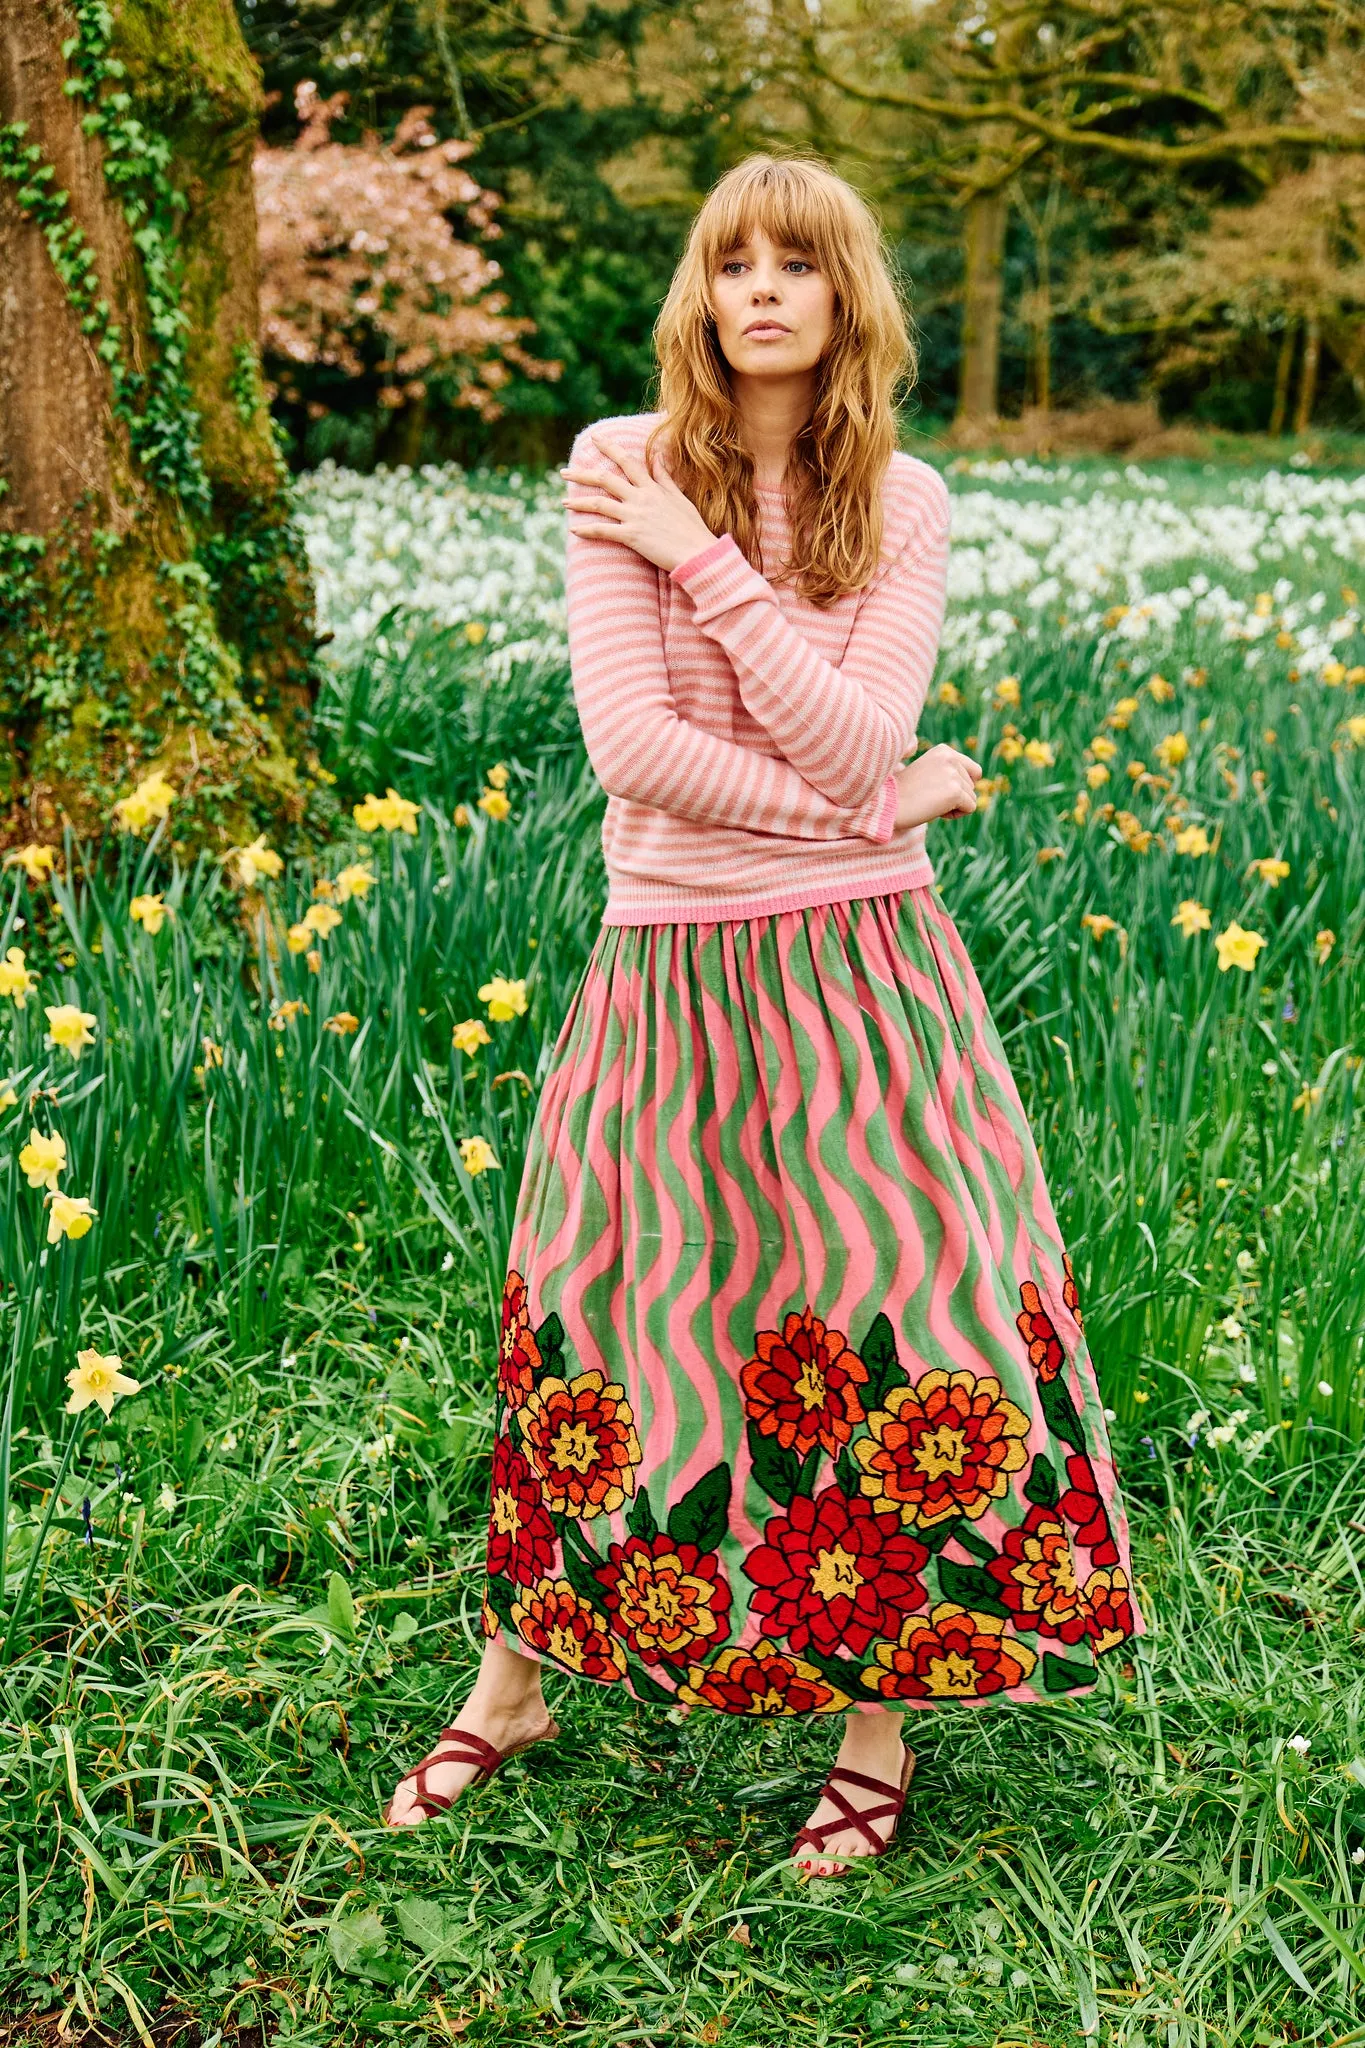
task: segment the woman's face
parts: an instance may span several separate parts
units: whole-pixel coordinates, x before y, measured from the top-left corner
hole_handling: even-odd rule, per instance
[[[832,283],[807,250],[772,242],[760,232],[722,255],[709,286],[720,348],[732,371],[747,377],[781,377],[813,370],[834,333],[835,295]]]

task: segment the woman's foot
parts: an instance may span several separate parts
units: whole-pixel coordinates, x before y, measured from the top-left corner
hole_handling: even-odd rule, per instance
[[[884,1809],[901,1785],[908,1753],[901,1740],[902,1715],[896,1713],[848,1713],[836,1767],[881,1781],[888,1789],[880,1792],[842,1780],[836,1781],[841,1795],[857,1813]],[[796,1867],[808,1876],[832,1876],[847,1868],[848,1859],[874,1854],[871,1842],[863,1831],[849,1823],[825,1837],[821,1850],[805,1844],[794,1852]],[[842,1809],[823,1795],[805,1825],[817,1830],[826,1822],[841,1820]],[[889,1842],[897,1818],[884,1812],[866,1824],[882,1843]]]
[[[450,1726],[478,1737],[503,1753],[550,1735],[556,1730],[541,1693],[539,1666],[498,1644],[487,1644],[474,1688]],[[427,1793],[452,1800],[480,1774],[481,1766],[473,1760],[454,1758],[429,1765],[423,1780]],[[426,1818],[411,1771],[398,1781],[386,1817],[387,1826],[417,1826]],[[446,1746],[438,1742],[434,1754]]]

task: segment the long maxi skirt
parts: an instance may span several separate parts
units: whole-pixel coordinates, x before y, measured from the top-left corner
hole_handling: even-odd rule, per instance
[[[724,921],[602,927],[557,1039],[532,1130],[504,1284],[483,1629],[520,1653],[657,1703],[767,1716],[1059,1696],[1093,1687],[1099,1658],[1144,1628],[1132,1597],[1128,1534],[1076,1287],[1033,1136],[979,981],[936,884],[860,900]]]

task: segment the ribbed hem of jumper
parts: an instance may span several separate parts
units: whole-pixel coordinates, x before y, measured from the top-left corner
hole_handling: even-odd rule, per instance
[[[855,885],[833,885],[823,889],[802,888],[744,898],[706,901],[699,893],[688,894],[669,887],[631,882],[628,896],[616,891],[610,896],[601,920],[602,925],[633,926],[672,923],[728,922],[837,903],[891,895],[935,884],[932,863],[926,858],[889,876],[859,877]]]
[[[895,814],[898,804],[899,791],[894,774],[888,777],[882,806],[873,836],[873,843],[884,843],[890,840],[894,833]]]

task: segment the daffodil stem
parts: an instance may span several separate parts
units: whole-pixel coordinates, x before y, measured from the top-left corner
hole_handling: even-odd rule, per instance
[[[11,1614],[0,1650],[0,1667],[7,1662],[13,1634],[25,1611],[32,1584],[50,1525],[60,1500],[62,1487],[69,1471],[75,1449],[82,1432],[80,1421],[73,1421],[60,1464]],[[0,1582],[4,1570],[0,1567]]]

